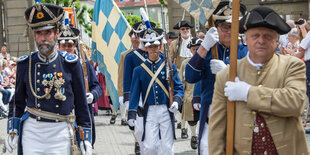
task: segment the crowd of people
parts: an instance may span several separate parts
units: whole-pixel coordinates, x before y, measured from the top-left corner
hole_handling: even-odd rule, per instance
[[[8,104],[12,99],[14,95],[15,90],[16,72],[16,64],[17,58],[15,57],[10,57],[10,54],[7,53],[7,48],[5,44],[1,49],[0,60],[0,118],[6,118],[8,115]]]
[[[240,3],[240,34],[237,55],[238,63],[237,76],[234,81],[229,81],[229,71],[231,60],[231,44],[232,6],[230,1],[221,1],[213,13],[215,27],[209,27],[206,33],[197,30],[195,38],[191,33],[193,26],[190,22],[183,20],[175,24],[173,28],[178,33],[170,32],[165,36],[164,29],[156,28],[154,22],[144,21],[135,23],[129,34],[133,48],[121,53],[118,71],[118,92],[122,125],[128,125],[135,135],[135,154],[174,154],[175,126],[181,130],[181,139],[187,139],[191,134],[189,146],[193,149],[198,149],[198,153],[203,155],[214,154],[226,154],[226,132],[231,126],[226,125],[229,108],[226,102],[235,101],[235,125],[233,147],[234,154],[309,154],[301,118],[310,88],[310,26],[305,19],[284,21],[275,11],[267,7],[258,7],[248,11],[244,5]],[[10,57],[5,46],[1,47],[0,62],[0,117],[8,117],[8,136],[5,141],[6,149],[10,152],[17,147],[24,154],[44,153],[63,154],[71,154],[77,152],[87,155],[91,155],[96,137],[94,115],[96,111],[92,105],[108,92],[103,89],[90,62],[77,47],[79,43],[79,30],[65,22],[63,26],[59,26],[58,22],[67,15],[63,8],[49,4],[37,3],[26,10],[25,15],[29,27],[33,30],[38,51],[20,58]],[[112,107],[113,113],[110,123],[114,125],[118,110]],[[40,143],[40,139],[45,139],[47,143]],[[89,75],[84,79],[84,71]],[[77,136],[72,135],[72,131],[76,131]],[[51,125],[54,130],[50,130]]]

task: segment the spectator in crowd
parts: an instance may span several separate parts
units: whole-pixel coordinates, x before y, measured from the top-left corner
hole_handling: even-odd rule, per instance
[[[167,46],[169,47],[172,41],[176,40],[178,37],[175,32],[168,32],[167,35]]]
[[[3,46],[2,46],[1,50],[0,59],[4,59],[2,58],[6,59],[10,57],[10,54],[7,53],[7,46],[5,45]]]
[[[202,40],[204,40],[205,34],[203,31],[199,30],[196,32],[196,37]]]

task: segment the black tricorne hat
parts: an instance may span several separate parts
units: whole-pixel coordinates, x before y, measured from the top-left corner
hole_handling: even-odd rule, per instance
[[[72,26],[71,24],[69,27],[65,27],[65,28],[61,30],[59,36],[58,41],[60,44],[69,43],[76,43],[80,33],[80,31]]]
[[[243,33],[249,29],[251,28],[260,27],[264,27],[272,29],[278,32],[280,35],[288,33],[291,29],[287,23],[273,10],[270,8],[261,6],[261,7],[254,8],[254,9],[249,12],[240,20],[239,25],[239,33]]]
[[[179,22],[172,28],[177,30],[180,29],[182,27],[188,27],[193,28],[193,27],[188,21],[184,20]]]
[[[202,40],[196,37],[193,37],[189,43],[188,42],[187,48],[189,48],[189,49],[194,46],[200,46],[200,45],[202,42]]]
[[[165,39],[164,35],[163,31],[164,33],[163,29],[157,28],[152,28],[154,29],[149,29],[143,30],[140,34],[140,40],[144,45],[146,47],[153,45],[158,45],[165,44],[168,42]]]
[[[57,24],[62,18],[64,13],[64,11],[62,7],[56,5],[50,4],[39,3],[37,2],[36,4],[28,8],[25,12],[25,18],[27,23],[29,27],[31,27],[34,31],[43,30],[54,28]]]
[[[169,39],[173,39],[178,38],[178,37],[175,32],[168,32],[167,35],[168,40]]]
[[[230,1],[221,1],[217,7],[214,11],[213,13],[214,21],[218,23],[220,22],[224,22],[231,23],[232,15],[232,2]],[[245,15],[246,11],[246,6],[241,3],[240,4],[240,16],[243,17]]]
[[[133,32],[138,34],[139,36],[139,32],[140,34],[143,30],[147,29],[146,25],[145,24],[141,22],[136,22],[138,23],[133,24],[132,28]],[[156,26],[156,24],[152,22],[150,22],[152,28],[155,28]]]

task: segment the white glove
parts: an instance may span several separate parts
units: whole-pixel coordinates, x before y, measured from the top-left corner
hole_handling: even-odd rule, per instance
[[[87,101],[88,104],[92,104],[94,97],[92,93],[86,93]]]
[[[178,103],[174,101],[172,105],[170,106],[169,111],[173,113],[177,112],[178,110]]]
[[[83,155],[92,155],[92,146],[90,142],[85,140],[80,142],[80,147],[82,154]],[[85,148],[84,146],[85,143]]]
[[[124,105],[123,100],[123,96],[119,96],[119,103],[120,105]]]
[[[247,100],[249,88],[252,86],[243,81],[240,81],[238,77],[236,77],[234,82],[229,81],[225,84],[226,86],[224,90],[225,92],[225,96],[227,96],[229,101],[244,101],[246,102]]]
[[[10,153],[14,152],[12,151],[17,148],[17,145],[19,136],[17,135],[17,131],[15,128],[14,130],[9,132],[9,134],[6,138],[5,141],[5,147]]]
[[[201,44],[207,51],[211,51],[210,50],[219,40],[218,32],[216,27],[211,27],[213,28],[210,28],[206,34],[204,39],[202,43]]]
[[[212,74],[216,74],[217,73],[226,67],[228,66],[221,60],[213,59],[210,61],[210,66]]]
[[[129,119],[127,122],[130,127],[134,127],[135,125],[135,119]]]
[[[194,103],[193,106],[194,109],[198,111],[200,111],[201,105],[200,103]]]

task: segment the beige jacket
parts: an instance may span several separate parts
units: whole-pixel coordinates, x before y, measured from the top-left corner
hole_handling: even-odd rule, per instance
[[[130,49],[126,51],[121,53],[120,58],[118,69],[118,82],[117,80],[118,86],[117,86],[118,88],[118,94],[119,96],[123,96],[123,83],[124,67],[124,63],[126,55],[131,52],[135,50],[132,49]]]
[[[176,48],[178,40],[177,38],[176,40],[172,41],[170,45],[169,50],[170,58],[171,62],[175,64],[178,70],[180,69],[182,62],[188,57],[181,57],[180,54],[182,43],[182,39],[180,39],[178,50],[177,52],[176,49]]]
[[[194,111],[192,105],[193,94],[194,84],[191,84],[185,81],[185,69],[186,65],[190,59],[191,58],[188,58],[184,60],[181,65],[180,70],[178,74],[182,83],[184,87],[184,92],[182,114],[182,120],[187,121],[193,121],[194,119]]]
[[[263,66],[261,70],[257,72],[256,68],[249,63],[247,57],[241,59],[238,63],[237,75],[241,81],[244,81],[251,85],[248,94],[248,102],[235,102],[235,124],[234,153],[235,155],[251,153],[253,127],[254,121],[254,116],[258,113],[263,116],[269,129],[279,155],[302,155],[309,154],[306,142],[304,130],[302,124],[301,115],[303,111],[306,98],[306,87],[305,64],[300,60],[294,57],[275,54],[271,60]],[[215,87],[212,103],[212,109],[209,124],[209,153],[213,155],[221,155],[225,154],[226,123],[227,99],[224,95],[225,84],[229,77],[229,67],[217,74],[216,78]]]

